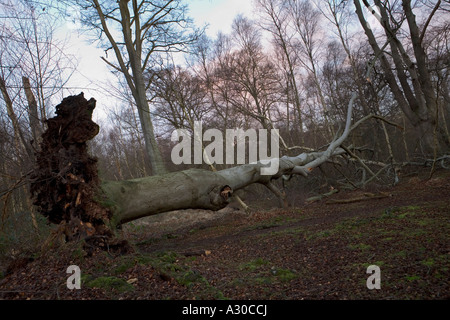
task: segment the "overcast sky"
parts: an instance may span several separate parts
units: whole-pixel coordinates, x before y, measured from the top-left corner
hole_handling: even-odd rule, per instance
[[[190,15],[194,20],[197,25],[209,24],[209,27],[207,31],[208,36],[213,37],[220,31],[227,33],[231,30],[231,25],[234,18],[240,13],[250,17],[252,16],[253,6],[253,0],[187,0],[190,10]]]
[[[97,107],[93,117],[98,118],[104,118],[105,114],[109,108],[113,108],[120,104],[120,102],[106,94],[100,89],[107,85],[108,81],[115,81],[106,65],[99,57],[105,54],[102,49],[90,44],[80,35],[76,31],[77,26],[68,21],[65,28],[59,32],[59,36],[70,35],[70,40],[68,48],[70,53],[76,57],[78,61],[78,70],[67,85],[70,89],[65,91],[63,95],[76,94],[83,91],[87,99],[94,97],[97,101]],[[189,6],[189,15],[197,26],[202,26],[208,23],[207,35],[213,38],[221,31],[228,34],[231,30],[231,25],[235,16],[241,13],[249,17],[252,16],[253,8],[252,4],[253,0],[186,0]]]

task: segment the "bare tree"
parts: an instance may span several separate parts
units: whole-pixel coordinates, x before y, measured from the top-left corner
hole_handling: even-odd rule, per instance
[[[279,81],[277,72],[274,65],[263,51],[259,32],[256,28],[255,24],[243,16],[237,16],[233,23],[233,32],[232,36],[237,48],[229,52],[227,57],[223,59],[218,72],[229,81],[226,85],[231,87],[232,94],[228,96],[228,99],[235,109],[251,118],[266,129],[272,129],[271,118],[271,114],[278,100],[279,88]]]
[[[325,99],[320,82],[320,76],[319,64],[321,52],[320,39],[324,36],[323,31],[319,28],[321,16],[319,10],[315,8],[311,2],[306,0],[297,1],[293,0],[288,2],[286,9],[289,10],[294,29],[296,33],[296,47],[298,54],[299,60],[305,70],[313,85],[316,96],[321,107],[326,127],[330,132],[329,138],[335,135],[335,131],[332,125],[333,119],[330,119],[330,113],[327,107]]]
[[[154,91],[156,96],[154,102],[156,106],[155,112],[157,116],[163,119],[174,129],[178,129],[187,128],[194,131],[194,121],[201,121],[207,122],[211,108],[207,103],[206,97],[208,93],[205,89],[203,81],[194,75],[178,66],[173,66],[160,71],[157,76],[157,80],[154,81]]]
[[[429,69],[428,60],[423,41],[428,26],[442,4],[440,0],[435,3],[433,8],[426,18],[422,29],[420,29],[410,1],[402,1],[402,5],[386,3],[376,0],[372,6],[367,0],[362,0],[367,9],[365,14],[374,14],[383,29],[386,42],[389,46],[390,50],[389,54],[395,67],[394,72],[389,57],[384,50],[385,45],[380,45],[374,32],[368,23],[362,6],[359,0],[355,0],[354,3],[360,23],[376,56],[380,57],[381,64],[385,78],[397,102],[410,123],[419,130],[423,140],[425,153],[432,153],[435,148],[435,129],[437,132],[438,150],[444,150],[449,148],[450,142],[446,136],[441,122],[437,121],[437,97]],[[407,31],[403,30],[407,24]]]
[[[350,27],[353,19],[351,3],[335,0],[328,0],[322,10],[317,2],[317,7],[321,9],[323,14],[331,23],[335,28],[335,32],[339,41],[335,43],[333,47],[328,50],[328,56],[344,50],[345,55],[341,56],[340,61],[336,63],[335,59],[328,59],[325,68],[327,70],[334,69],[335,71],[331,78],[336,85],[333,89],[328,91],[340,96],[349,92],[348,87],[346,91],[342,84],[345,83],[349,86],[355,85],[358,91],[358,102],[363,116],[372,113],[378,115],[382,115],[380,108],[379,88],[384,86],[377,85],[374,76],[370,82],[364,78],[364,66],[367,61],[361,54],[363,47],[352,49],[352,43],[351,38],[355,38],[355,32],[349,34]],[[366,143],[372,143],[379,147],[375,150],[380,150],[380,138],[378,134],[379,126],[371,126],[367,129],[370,133],[367,138]],[[393,160],[393,154],[391,145],[385,122],[379,121],[384,136],[391,160]],[[335,73],[345,72],[346,66],[350,72],[348,76],[341,77]],[[367,45],[364,41],[362,46]],[[330,62],[334,62],[333,66]],[[335,104],[340,106],[340,103]]]
[[[26,187],[28,182],[25,178],[33,162],[35,150],[45,126],[45,121],[47,117],[47,106],[60,93],[74,71],[76,59],[65,54],[64,42],[57,41],[54,36],[57,25],[53,16],[48,12],[38,10],[28,1],[1,1],[0,10],[2,17],[0,24],[0,86],[1,96],[0,113],[6,112],[9,123],[7,127],[11,135],[11,146],[8,151],[3,151],[0,158],[1,166],[0,176],[9,178],[0,182],[0,194],[1,200],[7,202],[11,197],[15,199],[14,204],[8,214],[3,213],[3,217],[21,212],[31,212],[32,222],[36,230],[37,224]]]
[[[147,90],[153,79],[153,75],[146,79],[144,72],[155,67],[155,57],[185,50],[189,44],[196,40],[198,33],[192,26],[191,22],[187,15],[187,8],[181,1],[177,0],[140,1],[136,0],[121,0],[116,2],[96,0],[88,1],[75,1],[82,10],[82,21],[87,27],[98,31],[99,38],[104,39],[105,53],[112,49],[116,61],[101,57],[113,70],[122,73],[134,99],[142,128],[146,149],[151,165],[153,175],[167,172],[155,137],[147,94]]]
[[[303,144],[304,143],[301,99],[299,91],[299,86],[297,78],[298,58],[295,52],[294,40],[294,34],[291,26],[289,22],[289,12],[286,1],[275,0],[259,0],[258,4],[262,13],[262,20],[260,23],[263,29],[269,31],[272,35],[275,46],[281,54],[281,60],[285,71],[286,83],[287,107],[292,100],[294,108],[294,115],[297,114],[296,118],[298,122],[296,124],[298,127]],[[287,110],[288,129],[290,112]]]
[[[423,39],[424,46],[428,55],[429,67],[432,79],[436,88],[438,102],[439,116],[443,129],[449,140],[450,140],[449,126],[450,126],[450,94],[449,96],[450,88],[450,70],[448,62],[450,54],[450,25],[449,23],[429,27],[429,32],[427,32]]]

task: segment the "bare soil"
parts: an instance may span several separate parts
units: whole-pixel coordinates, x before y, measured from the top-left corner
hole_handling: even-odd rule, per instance
[[[340,192],[326,199],[287,210],[275,209],[248,214],[238,210],[223,211],[215,215],[210,212],[204,213],[204,220],[190,222],[174,213],[168,214],[163,222],[148,221],[126,225],[120,234],[134,246],[134,253],[119,255],[105,251],[99,251],[88,257],[80,243],[72,243],[61,246],[55,246],[13,262],[0,281],[0,299],[170,299],[174,300],[195,299],[275,299],[279,300],[324,299],[378,299],[382,300],[403,299],[446,300],[450,298],[449,276],[450,224],[450,172],[437,172],[431,180],[425,175],[405,179],[394,187],[373,188],[370,192],[380,198],[366,196],[367,190]],[[66,272],[68,265],[78,265],[81,270],[81,290],[68,290],[66,283],[69,276]],[[369,264],[379,266],[381,273],[381,288],[370,290],[367,286]],[[332,200],[359,199],[363,200],[340,204],[328,202]]]

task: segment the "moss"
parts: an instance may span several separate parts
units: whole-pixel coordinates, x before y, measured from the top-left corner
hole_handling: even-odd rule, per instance
[[[175,278],[179,284],[183,285],[188,287],[193,285],[194,283],[198,283],[198,282],[206,284],[208,283],[206,280],[199,272],[191,270],[188,270],[180,275],[179,275]]]
[[[136,261],[138,264],[145,265],[151,265],[152,261],[155,259],[148,255],[140,255],[136,257]]]
[[[435,259],[431,258],[427,258],[429,259],[422,260],[421,263],[426,266],[428,267],[432,267],[435,263]]]
[[[81,287],[84,288],[82,287],[87,286],[90,287],[87,284],[95,279],[91,274],[83,273],[82,271],[81,276]]]
[[[85,257],[86,253],[81,246],[79,246],[73,250],[72,253],[72,258],[78,261],[83,261],[84,257]]]
[[[120,264],[118,266],[114,268],[113,273],[117,275],[125,272],[129,269],[135,265],[135,260],[128,259],[124,261]]]
[[[240,286],[244,284],[253,283],[259,285],[271,284],[275,282],[287,282],[292,280],[300,276],[295,272],[291,270],[282,268],[279,268],[272,266],[269,270],[268,265],[271,263],[261,258],[257,258],[246,263],[240,265],[239,268],[240,271],[247,271],[245,279],[234,280],[232,284],[236,286]]]
[[[259,285],[267,284],[271,284],[272,282],[272,278],[270,277],[257,277],[253,280]]]
[[[260,258],[256,258],[258,259],[251,260],[250,262],[243,264],[242,263],[239,267],[239,270],[255,271],[255,270],[264,265],[267,265],[269,262]]]
[[[421,279],[421,277],[417,275],[409,275],[405,276],[405,277],[408,282],[411,282],[416,281]]]
[[[224,295],[207,281],[199,272],[189,267],[186,263],[187,262],[195,260],[191,257],[187,258],[179,255],[175,252],[171,251],[161,251],[156,253],[146,255],[142,254],[134,258],[135,263],[146,265],[150,265],[155,269],[162,274],[166,274],[182,285],[188,288],[201,288],[201,292],[197,292],[196,298],[201,299],[212,296],[216,299],[225,299]],[[119,266],[120,270],[123,270],[127,265],[126,261],[123,265]],[[195,284],[201,284],[201,286],[195,286]]]
[[[284,282],[288,282],[298,277],[298,275],[292,271],[288,269],[283,269],[279,268],[281,269],[275,269],[275,274],[274,274],[280,281]]]
[[[404,250],[397,252],[393,254],[392,255],[392,256],[397,257],[406,258],[408,256],[408,252]]]
[[[165,239],[175,239],[179,237],[175,234],[169,233],[167,234],[166,234],[162,237]]]
[[[421,219],[423,220],[419,220],[417,223],[419,226],[424,227],[428,226],[432,225],[434,225],[432,224],[436,222],[432,219]]]
[[[162,240],[158,238],[154,238],[150,237],[148,238],[143,240],[136,243],[137,246],[151,245],[156,243]]]
[[[176,263],[179,258],[178,254],[176,252],[168,251],[163,251],[165,252],[161,252],[157,253],[157,256],[160,261],[166,263]]]
[[[239,287],[246,286],[246,282],[243,279],[239,278],[234,278],[234,280],[233,278],[229,284],[230,286],[235,287]]]
[[[134,290],[134,287],[123,279],[112,276],[103,276],[105,277],[100,277],[90,281],[86,283],[86,286],[92,288],[98,288],[108,290],[114,290],[120,293],[122,293]]]
[[[117,205],[118,204],[114,201],[108,198],[103,194],[100,191],[99,193],[94,199],[96,202],[105,208],[113,210]]]
[[[322,231],[308,235],[306,239],[308,240],[315,239],[320,239],[329,237],[334,234],[332,230],[324,230]]]

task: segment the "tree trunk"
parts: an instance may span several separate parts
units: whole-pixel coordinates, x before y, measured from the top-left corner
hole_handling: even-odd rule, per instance
[[[30,125],[34,143],[39,144],[42,133],[43,133],[39,118],[38,113],[37,103],[34,95],[31,89],[30,80],[26,77],[22,77],[22,80],[28,104],[28,112]]]
[[[152,170],[152,174],[155,175],[166,173],[166,169],[163,162],[162,157],[155,138],[153,126],[150,115],[150,108],[147,100],[146,89],[143,73],[141,57],[142,51],[142,40],[140,37],[140,27],[136,21],[136,25],[135,32],[137,32],[135,41],[133,41],[132,34],[130,13],[129,13],[127,1],[120,1],[119,6],[122,18],[122,30],[133,76],[126,81],[134,83],[130,87],[135,101],[143,133],[147,154],[148,154]],[[130,75],[124,73],[126,77],[130,77]],[[135,12],[137,18],[139,15]]]
[[[163,174],[167,172],[155,137],[153,124],[150,115],[150,110],[149,105],[147,101],[144,87],[144,93],[137,93],[139,99],[136,99],[139,118],[141,125],[143,133],[145,145],[145,149],[149,158],[152,170],[153,175]]]
[[[48,218],[49,222],[59,224],[67,240],[88,239],[111,249],[111,242],[107,239],[113,239],[114,228],[121,224],[147,216],[169,211],[193,208],[215,210],[221,209],[227,205],[233,192],[254,183],[264,184],[276,194],[278,191],[272,181],[286,175],[300,174],[306,177],[311,169],[320,165],[331,157],[346,152],[340,146],[351,130],[350,126],[353,102],[357,98],[354,93],[349,105],[346,127],[342,136],[330,144],[327,150],[320,152],[303,153],[297,156],[277,158],[243,165],[215,172],[205,170],[193,169],[160,175],[122,181],[105,181],[101,185],[97,174],[96,159],[87,154],[87,141],[98,135],[99,127],[92,120],[92,114],[96,102],[93,98],[88,101],[81,95],[67,97],[56,108],[57,116],[47,121],[48,128],[42,136],[41,149],[37,155],[36,167],[31,177],[30,191],[39,212]],[[273,170],[267,172],[269,165]],[[108,241],[107,247],[104,241]]]
[[[422,138],[422,146],[424,153],[432,154],[436,147],[439,151],[443,151],[447,149],[450,143],[443,135],[438,135],[436,144],[434,131],[437,129],[440,133],[442,124],[436,121],[437,103],[436,94],[427,65],[426,54],[418,27],[412,10],[410,1],[403,1],[402,5],[409,29],[410,40],[413,48],[415,63],[411,60],[394,30],[390,25],[390,16],[387,11],[382,2],[378,0],[374,1],[380,10],[381,16],[379,18],[391,49],[390,56],[391,54],[395,66],[396,76],[394,74],[391,66],[384,52],[379,46],[374,34],[364,16],[359,0],[354,0],[357,15],[372,48],[376,56],[380,58],[384,76],[395,98],[401,109],[413,127],[418,130]],[[367,1],[363,1],[366,6],[370,6]]]
[[[17,117],[14,110],[12,101],[7,90],[5,80],[0,76],[0,90],[4,99],[7,111],[8,116],[11,120],[14,132],[14,139],[16,146],[18,150],[25,150],[30,159],[33,157],[33,153],[29,145],[25,140],[25,138]]]
[[[196,209],[219,210],[227,205],[233,192],[255,183],[263,184],[272,188],[271,181],[285,175],[294,173],[306,175],[308,170],[301,168],[322,156],[326,153],[324,152],[316,153],[303,153],[295,157],[284,157],[271,161],[279,161],[279,169],[275,175],[262,175],[261,170],[267,165],[260,162],[243,165],[215,172],[198,169],[191,169],[158,176],[154,176],[122,181],[111,181],[103,182],[101,186],[104,196],[114,215],[112,219],[113,225],[118,225],[147,216],[169,211],[185,209]],[[343,149],[337,149],[331,155],[343,153]]]
[[[128,1],[124,0],[118,1],[121,19],[120,22],[122,29],[123,39],[129,59],[129,64],[125,62],[123,53],[121,51],[118,44],[114,39],[107,25],[106,19],[98,0],[93,0],[93,2],[102,26],[102,30],[106,35],[112,46],[118,61],[119,67],[113,65],[105,59],[103,60],[117,70],[123,73],[135,101],[144,138],[145,147],[151,166],[153,175],[161,174],[167,172],[155,138],[153,126],[150,115],[150,110],[146,94],[146,88],[143,74],[142,55],[142,43],[143,39],[140,36],[141,29],[139,23],[139,17],[138,8],[134,6],[135,16],[132,18],[128,9]],[[135,38],[133,41],[132,23],[133,19],[135,24]],[[131,67],[132,75],[128,71],[129,66]]]

